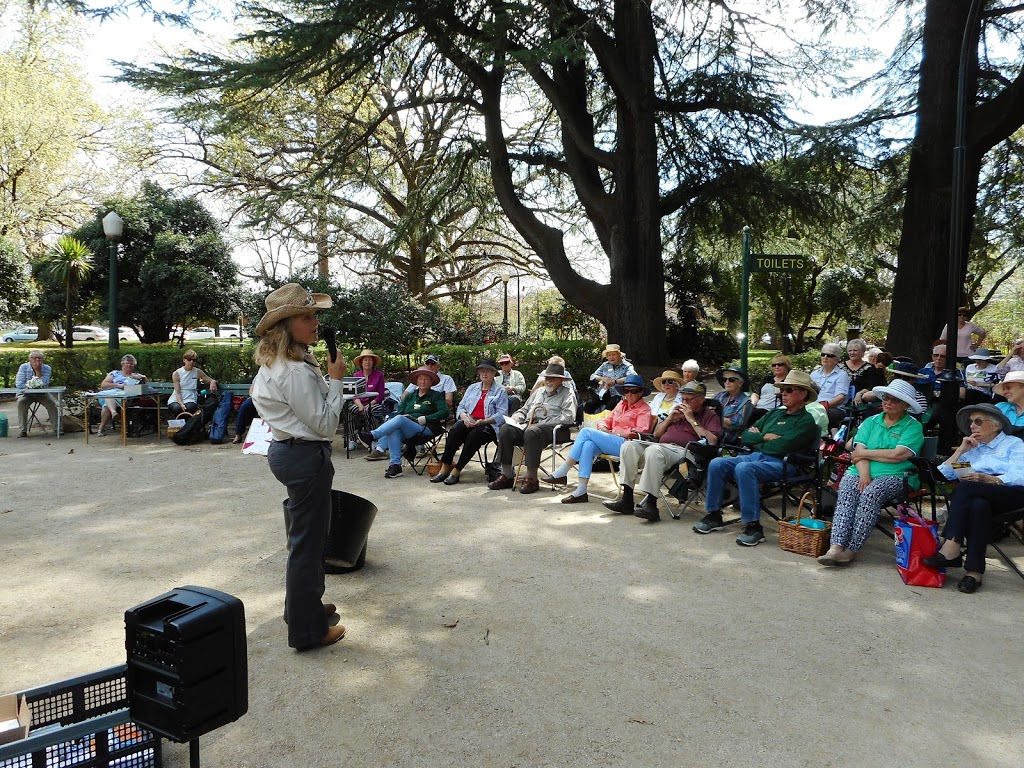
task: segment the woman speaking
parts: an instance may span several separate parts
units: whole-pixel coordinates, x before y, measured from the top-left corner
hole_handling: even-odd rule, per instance
[[[251,387],[251,396],[259,412],[274,434],[268,453],[268,463],[275,477],[286,486],[288,492],[286,530],[289,544],[284,617],[288,627],[288,646],[301,650],[330,645],[345,637],[343,625],[329,626],[336,606],[322,603],[325,588],[323,556],[330,525],[333,466],[331,459],[332,440],[338,426],[342,405],[342,381],[347,369],[343,356],[327,363],[331,382],[324,381],[319,364],[308,349],[318,341],[318,320],[314,311],[331,307],[332,299],[325,294],[313,294],[292,282],[270,293],[265,300],[267,311],[256,327],[256,335],[261,337],[253,354],[260,367]]]

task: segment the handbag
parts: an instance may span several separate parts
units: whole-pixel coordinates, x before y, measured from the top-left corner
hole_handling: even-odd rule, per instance
[[[898,517],[894,527],[894,537],[897,569],[904,583],[908,585],[941,588],[945,581],[945,569],[926,566],[920,561],[935,554],[939,547],[938,523],[925,520],[908,503],[902,503],[897,506]]]

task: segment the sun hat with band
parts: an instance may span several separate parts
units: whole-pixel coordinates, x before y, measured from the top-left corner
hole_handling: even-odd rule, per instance
[[[686,383],[681,374],[674,370],[665,370],[661,376],[657,377],[653,380],[654,387],[659,391],[664,391],[663,387],[665,383],[670,381],[675,383],[680,386]]]
[[[880,398],[885,394],[900,400],[908,405],[908,410],[914,414],[919,414],[923,412],[923,409],[916,398],[916,390],[907,382],[901,379],[896,379],[886,386],[879,386],[873,387],[871,391]]]
[[[374,358],[374,366],[375,368],[380,366],[382,362],[382,358],[370,349],[364,349],[358,356],[353,359],[353,366],[357,369],[361,369],[361,365],[364,358],[369,357]]]
[[[296,283],[288,283],[268,294],[265,300],[267,311],[255,328],[255,334],[259,336],[263,335],[279,322],[285,319],[308,312],[330,308],[333,303],[331,298],[328,294],[312,293]]]
[[[645,385],[642,377],[637,374],[630,374],[625,379],[623,383],[614,387],[617,394],[624,396],[626,388],[640,388],[643,396],[650,394],[651,389]]]
[[[440,378],[437,373],[425,367],[420,367],[410,372],[409,377],[410,384],[418,385],[418,377],[421,375],[427,375],[430,380],[430,388],[440,383]]]
[[[610,353],[618,353],[621,355],[623,354],[618,344],[614,344],[608,343],[602,353],[602,358],[607,358]]]
[[[812,398],[816,398],[818,394],[818,390],[809,374],[803,371],[797,370],[791,370],[783,381],[780,386],[794,386],[804,389],[809,392]]]
[[[994,421],[998,423],[1002,432],[1007,433],[1013,428],[1008,418],[1001,410],[994,405],[989,403],[979,403],[977,404],[965,406],[958,411],[956,417],[957,426],[964,435],[970,435],[970,424],[971,414],[979,412],[991,417]]]
[[[995,394],[1006,397],[1005,386],[1007,384],[1019,384],[1024,385],[1024,371],[1014,371],[1007,374],[999,384],[994,387]]]

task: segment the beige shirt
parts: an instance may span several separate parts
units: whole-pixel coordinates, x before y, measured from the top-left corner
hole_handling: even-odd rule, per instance
[[[313,441],[332,440],[338,425],[343,401],[341,380],[325,381],[316,359],[307,353],[304,361],[279,360],[270,366],[262,366],[253,381],[251,395],[260,415],[270,425],[275,441],[284,441],[292,438]]]
[[[545,388],[534,391],[522,408],[506,418],[506,422],[511,422],[523,428],[528,423],[530,411],[535,405],[543,405],[546,410],[546,416],[542,410],[536,414],[533,423],[546,425],[575,424],[576,400],[575,393],[564,383],[550,396]]]

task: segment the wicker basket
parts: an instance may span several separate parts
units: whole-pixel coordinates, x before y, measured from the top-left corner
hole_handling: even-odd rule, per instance
[[[816,500],[812,491],[808,491],[801,498],[797,508],[796,517],[779,522],[779,544],[782,550],[813,557],[819,557],[828,550],[831,524],[825,521],[823,528],[811,528],[800,524],[802,519],[819,520],[816,516]],[[802,514],[806,503],[809,509],[809,514]]]
[[[426,471],[431,478],[437,475],[441,469],[442,463],[435,453],[432,450],[426,461]]]

